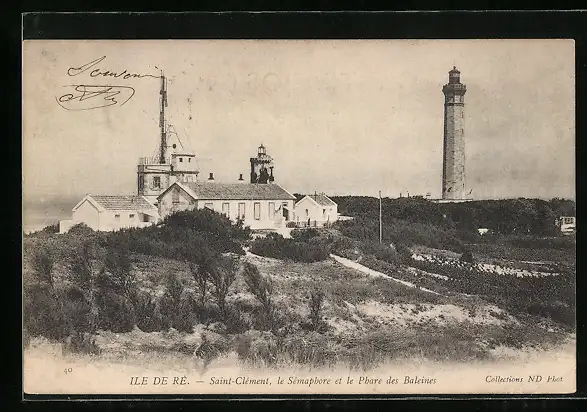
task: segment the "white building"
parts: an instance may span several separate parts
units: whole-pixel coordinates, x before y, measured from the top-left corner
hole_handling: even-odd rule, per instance
[[[247,183],[185,182],[175,182],[158,197],[159,214],[163,218],[180,210],[208,208],[225,215],[235,223],[239,218],[243,220],[245,225],[254,230],[275,229],[286,227],[287,222],[294,220],[294,207],[295,197],[290,193],[277,184]]]
[[[59,226],[60,233],[65,233],[73,226],[77,224],[82,223],[97,231],[112,231],[124,228],[135,227],[143,227],[155,224],[160,220],[157,208],[147,201],[146,197],[133,195],[125,196],[92,195],[88,194],[72,209],[72,219],[60,221]]]
[[[307,195],[296,203],[295,208],[296,223],[300,226],[323,226],[327,224],[333,223],[338,220],[338,215],[337,204],[324,194],[316,194],[311,196]]]
[[[565,234],[572,234],[576,232],[576,216],[562,216],[556,219],[555,224],[560,233]]]

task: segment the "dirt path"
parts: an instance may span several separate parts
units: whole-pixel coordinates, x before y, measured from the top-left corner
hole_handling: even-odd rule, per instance
[[[330,256],[338,262],[347,267],[359,271],[368,275],[368,276],[385,278],[401,284],[408,287],[415,288],[419,287],[414,284],[409,282],[394,278],[390,276],[380,272],[376,271],[349,259],[341,257],[337,255],[331,254]],[[425,292],[434,294],[442,296],[441,294],[426,288],[419,288],[421,290]]]

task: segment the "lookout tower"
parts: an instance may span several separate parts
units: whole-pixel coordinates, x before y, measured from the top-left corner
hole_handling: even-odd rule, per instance
[[[251,169],[250,178],[250,183],[260,183],[265,184],[274,182],[273,168],[274,169],[273,163],[273,159],[266,152],[266,148],[262,143],[258,148],[257,157],[250,158]]]
[[[160,131],[160,141],[157,153],[150,157],[140,157],[137,167],[137,189],[138,195],[144,195],[151,203],[156,204],[158,195],[176,181],[183,182],[197,181],[198,171],[195,153],[184,145],[172,125],[168,124],[165,117],[165,110],[168,106],[167,99],[167,80],[161,72],[161,84],[159,101],[160,109],[159,123]]]
[[[460,71],[453,65],[453,69],[449,71],[449,83],[444,85],[442,90],[445,97],[444,110],[444,135],[443,158],[442,199],[453,200],[465,199],[465,152],[464,129],[464,106],[465,108],[464,96],[466,92],[466,86],[460,82]]]

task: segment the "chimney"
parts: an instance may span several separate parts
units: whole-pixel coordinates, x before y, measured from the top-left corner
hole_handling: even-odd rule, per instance
[[[244,180],[242,172],[240,175],[239,173],[239,178],[238,180],[239,182],[243,182]]]
[[[209,176],[208,180],[210,181],[213,181],[214,180],[214,176],[212,172],[210,174],[209,172]]]

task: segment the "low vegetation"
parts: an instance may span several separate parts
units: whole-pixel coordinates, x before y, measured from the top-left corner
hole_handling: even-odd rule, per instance
[[[159,226],[108,233],[96,232],[80,224],[64,235],[42,232],[24,238],[24,341],[40,337],[61,343],[64,350],[98,356],[105,340],[133,336],[126,344],[142,352],[145,348],[132,340],[172,339],[172,344],[149,345],[203,359],[206,366],[215,358],[233,350],[242,362],[260,365],[333,365],[344,361],[353,368],[367,369],[389,358],[420,356],[436,360],[465,360],[490,358],[492,349],[504,345],[516,348],[555,342],[560,328],[574,330],[574,238],[540,239],[536,236],[505,234],[474,238],[474,231],[446,223],[427,205],[426,214],[437,216],[429,222],[419,218],[408,221],[405,215],[387,216],[381,245],[377,218],[364,213],[327,229],[293,229],[289,239],[273,233],[253,240],[249,229],[207,209],[173,214]],[[556,263],[557,276],[537,278],[501,275],[478,270],[479,265],[496,260],[507,266],[509,257],[518,261],[543,260],[547,257]],[[369,278],[328,258],[332,252],[417,287],[412,288],[385,278]],[[453,256],[442,261],[415,258],[414,248],[425,247]],[[490,322],[483,327],[472,320],[484,309]],[[456,307],[470,315],[449,319]],[[544,320],[556,326],[553,332],[537,325]],[[197,344],[190,337],[201,336]]]
[[[292,238],[285,238],[281,235],[276,233],[270,233],[266,236],[255,239],[251,246],[250,251],[257,255],[298,262],[304,262],[308,263],[322,261],[328,258],[330,254],[328,241],[319,237],[316,231],[312,232],[309,230],[293,231],[292,232]]]

